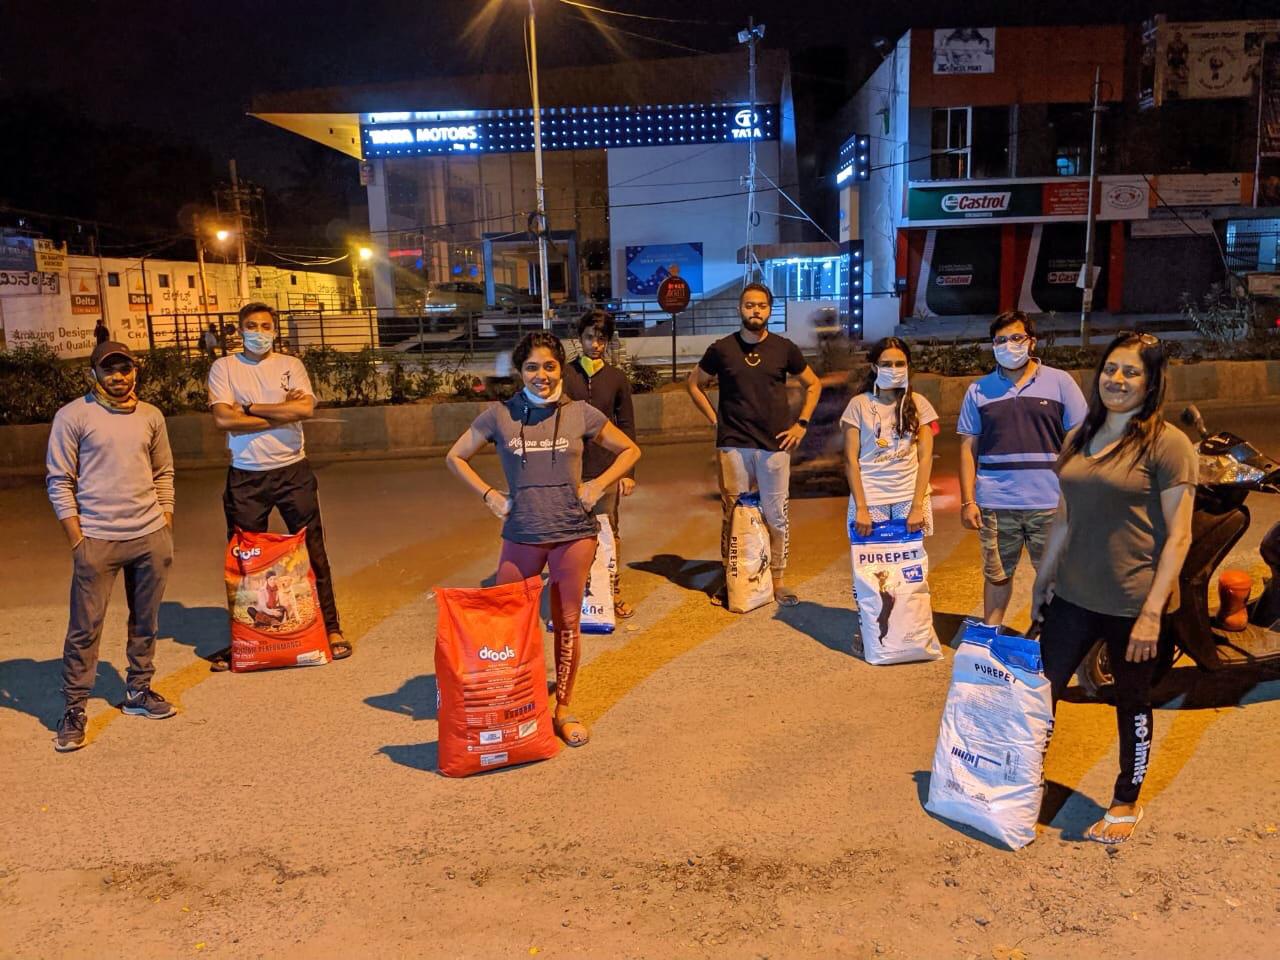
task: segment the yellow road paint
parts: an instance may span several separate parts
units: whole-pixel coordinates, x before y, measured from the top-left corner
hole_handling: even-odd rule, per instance
[[[582,667],[575,689],[574,712],[588,725],[595,722],[641,682],[675,659],[700,645],[730,626],[736,616],[710,604],[706,595],[697,590],[651,627],[631,636],[625,645],[615,650],[605,651]],[[816,576],[834,560],[840,548],[848,549],[842,526],[828,519],[800,524],[792,523],[791,542],[805,546],[792,552],[787,572],[788,583],[792,583]],[[701,517],[693,521],[673,539],[671,549],[687,549],[718,534],[719,514],[710,510],[710,518]]]

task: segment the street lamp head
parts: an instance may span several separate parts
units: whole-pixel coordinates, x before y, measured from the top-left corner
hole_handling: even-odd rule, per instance
[[[224,228],[216,230],[215,237],[219,242],[224,242],[229,239],[231,235],[230,231]]]
[[[360,260],[369,261],[373,255],[373,250],[367,246],[361,246],[358,251]]]

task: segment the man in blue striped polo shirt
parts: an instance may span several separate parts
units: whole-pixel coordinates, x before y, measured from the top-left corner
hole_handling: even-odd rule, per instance
[[[1001,626],[1011,597],[1013,577],[1025,545],[1034,567],[1038,567],[1059,499],[1059,487],[1054,468],[1066,434],[1083,420],[1088,406],[1078,385],[1067,372],[1046,366],[1030,356],[1036,344],[1034,321],[1022,311],[1006,311],[996,317],[989,328],[998,368],[969,386],[962,405],[957,429],[962,439],[960,463],[961,517],[964,527],[978,530],[983,551],[984,594],[984,622]]]

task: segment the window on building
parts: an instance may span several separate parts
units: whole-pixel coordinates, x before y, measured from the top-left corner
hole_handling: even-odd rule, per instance
[[[932,115],[931,174],[932,179],[965,179],[971,176],[971,156],[972,112],[970,107],[935,108]]]
[[[168,274],[158,274],[158,286],[163,289],[169,288],[170,284],[170,278]]]
[[[1010,176],[1010,109],[1006,106],[972,108],[972,140],[971,144],[972,176],[976,178],[995,178]]]
[[[194,289],[196,285],[196,279],[194,275],[187,275],[187,285],[188,289]]]
[[[107,277],[108,287],[120,287],[120,276],[118,272],[108,272]]]
[[[290,274],[290,281],[291,285],[297,285],[297,278],[295,274]]]
[[[262,276],[254,276],[254,286],[259,289],[262,288]]]
[[[1079,176],[1088,174],[1091,127],[1091,106],[1087,104],[1050,104],[1047,109],[1048,128],[1046,132],[1053,146],[1054,173],[1061,176]]]
[[[1277,272],[1280,268],[1280,219],[1269,218],[1252,220],[1228,220],[1226,230],[1226,260],[1231,269],[1237,272]]]

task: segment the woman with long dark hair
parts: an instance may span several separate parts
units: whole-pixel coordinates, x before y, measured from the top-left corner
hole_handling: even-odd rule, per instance
[[[1114,680],[1120,748],[1120,771],[1107,814],[1087,830],[1086,838],[1111,845],[1126,841],[1145,814],[1137,801],[1150,759],[1152,736],[1151,694],[1161,623],[1190,544],[1194,488],[1198,474],[1198,457],[1189,439],[1160,415],[1166,389],[1167,358],[1160,340],[1148,334],[1122,333],[1107,346],[1093,378],[1087,416],[1067,439],[1057,466],[1062,494],[1033,591],[1033,616],[1042,620],[1041,648],[1056,707],[1071,677],[1096,642],[1105,641]]]
[[[870,534],[873,522],[904,519],[910,532],[932,533],[932,511],[928,494],[933,452],[933,423],[939,418],[928,400],[910,388],[910,349],[902,339],[891,337],[878,341],[867,354],[870,365],[840,420],[845,435],[844,454],[850,493],[848,522],[862,537]]]
[[[582,601],[596,547],[597,524],[590,512],[605,491],[614,488],[641,457],[638,446],[591,405],[562,396],[565,352],[559,338],[543,330],[523,337],[511,356],[524,388],[508,402],[491,404],[455,443],[446,458],[450,470],[473,490],[503,523],[497,583],[519,582],[549,569],[553,628],[555,632],[556,696],[554,723],[557,734],[570,746],[581,746],[589,740],[588,730],[569,710],[579,658],[579,624]],[[468,462],[487,443],[496,445],[508,486],[508,492],[497,490],[480,477]],[[595,479],[582,483],[582,453],[587,442],[597,442],[616,456],[611,466]]]

